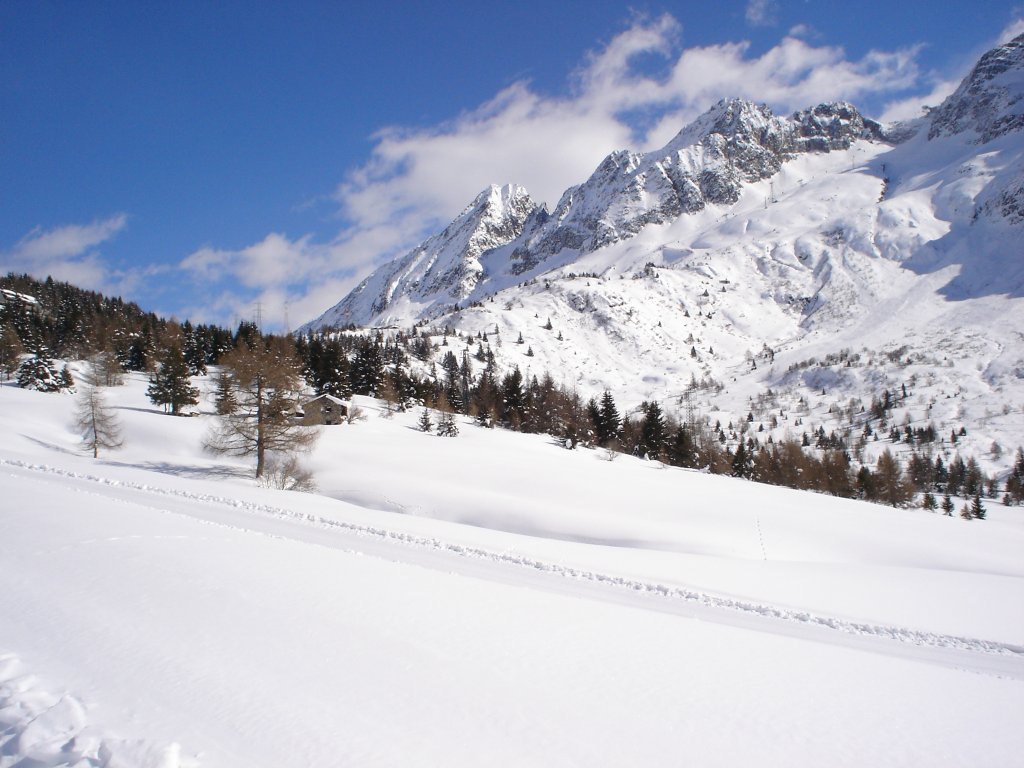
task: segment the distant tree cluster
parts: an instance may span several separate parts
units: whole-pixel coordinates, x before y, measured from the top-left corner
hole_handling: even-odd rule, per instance
[[[307,334],[296,341],[307,381],[318,392],[344,397],[359,394],[379,396],[399,411],[421,405],[420,430],[435,431],[433,410],[441,414],[460,413],[473,418],[479,425],[553,435],[567,447],[592,446],[686,467],[793,488],[908,507],[921,492],[971,495],[993,490],[994,478],[984,478],[975,459],[955,457],[949,467],[923,450],[938,439],[933,426],[903,428],[889,435],[895,441],[911,446],[910,458],[905,465],[887,448],[873,464],[854,464],[846,439],[821,427],[797,440],[758,439],[753,412],[748,413],[743,428],[709,424],[699,418],[687,425],[666,412],[658,402],[643,402],[633,413],[622,415],[610,390],[588,401],[559,384],[546,372],[526,377],[518,367],[499,372],[487,333],[463,338],[460,351],[448,342],[456,333],[445,328],[440,345],[432,341],[427,333],[414,328],[411,333],[324,332]],[[907,398],[906,387],[895,394],[887,391],[872,400],[870,418],[888,419],[896,403]],[[1019,479],[1007,481],[1018,499],[1024,487],[1024,460]]]
[[[209,325],[178,324],[144,311],[136,304],[78,288],[70,284],[48,278],[44,281],[12,273],[0,278],[0,287],[36,299],[34,304],[22,304],[15,301],[0,303],[0,373],[11,376],[11,360],[27,354],[42,358],[85,359],[97,353],[108,353],[124,370],[145,371],[153,369],[172,338],[181,346],[182,353],[193,375],[204,373],[207,365],[213,364],[233,346],[232,331]]]

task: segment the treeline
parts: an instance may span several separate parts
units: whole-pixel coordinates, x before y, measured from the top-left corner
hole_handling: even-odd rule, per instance
[[[161,353],[172,342],[179,344],[194,374],[204,373],[208,365],[216,364],[221,356],[234,347],[236,334],[227,329],[205,324],[194,325],[187,321],[181,324],[160,317],[118,297],[112,298],[49,278],[44,281],[12,273],[0,278],[0,288],[23,297],[33,297],[35,304],[8,295],[0,305],[0,375],[12,376],[18,360],[25,354],[38,358],[84,359],[98,353],[110,353],[124,370],[145,371],[154,368]]]
[[[996,478],[983,476],[975,459],[955,457],[948,467],[928,453],[935,436],[931,427],[895,433],[892,437],[914,447],[906,467],[887,448],[873,466],[855,466],[844,441],[819,429],[813,444],[806,433],[800,440],[778,440],[745,430],[729,439],[719,423],[713,427],[703,418],[686,424],[666,412],[658,402],[644,402],[633,413],[621,414],[611,391],[590,400],[555,382],[548,372],[525,377],[519,367],[499,372],[490,343],[496,334],[461,336],[448,329],[436,334],[415,327],[411,332],[381,333],[326,332],[307,335],[295,340],[307,381],[318,392],[345,398],[354,394],[380,397],[400,409],[422,406],[473,417],[479,424],[553,436],[570,449],[580,445],[605,449],[610,460],[619,452],[654,459],[673,465],[740,477],[765,483],[900,506],[910,505],[918,494],[996,495]],[[1005,502],[1021,503],[1024,480],[1024,459],[1018,451],[1018,469],[1007,479]],[[884,392],[879,414],[888,414],[893,399]]]

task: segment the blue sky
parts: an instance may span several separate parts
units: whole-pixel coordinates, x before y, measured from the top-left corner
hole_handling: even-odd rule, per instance
[[[514,4],[379,2],[6,2],[0,12],[0,270],[49,275],[134,300],[165,315],[231,324],[251,316],[258,301],[267,327],[297,326],[331,306],[375,266],[413,246],[455,216],[488,183],[520,182],[538,199],[553,205],[563,188],[581,181],[615,148],[654,149],[721,97],[742,96],[787,111],[842,97],[878,118],[912,117],[950,91],[982,52],[1008,36],[1024,32],[1024,6],[981,0],[972,4],[751,0],[711,3],[518,2]]]

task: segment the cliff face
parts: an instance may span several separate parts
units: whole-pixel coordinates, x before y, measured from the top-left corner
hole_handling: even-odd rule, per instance
[[[983,145],[1011,133],[1020,132],[1024,127],[1024,34],[1005,44],[986,53],[954,93],[947,98],[930,116],[929,139],[972,132],[977,135],[975,141]]]

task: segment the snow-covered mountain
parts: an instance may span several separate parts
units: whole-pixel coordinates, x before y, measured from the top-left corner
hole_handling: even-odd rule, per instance
[[[485,252],[510,242],[520,234],[528,218],[537,208],[523,187],[510,184],[500,188],[493,185],[484,191],[447,227],[401,258],[380,268],[358,285],[343,301],[326,313],[316,323],[321,325],[367,324],[389,312],[393,315],[397,310],[405,318],[413,317],[439,303],[452,304],[461,301],[473,292],[481,278],[480,256]]]
[[[837,423],[836,407],[906,383],[915,394],[906,419],[970,426],[980,452],[996,442],[1011,448],[1024,441],[1024,335],[1024,258],[1024,40],[1022,36],[987,53],[945,103],[913,123],[882,127],[846,103],[825,104],[784,117],[745,101],[722,100],[656,152],[615,152],[603,160],[588,180],[567,190],[551,211],[515,187],[487,190],[445,230],[402,258],[380,268],[340,303],[306,327],[407,325],[425,320],[478,338],[486,332],[500,364],[552,371],[586,393],[610,388],[634,404],[643,399],[670,400],[694,382],[717,382],[703,408],[743,414],[755,399],[788,391],[794,404],[817,396],[823,423]],[[522,335],[524,345],[501,344]]]
[[[854,106],[844,103],[824,104],[786,118],[775,117],[767,107],[736,99],[721,101],[658,151],[640,155],[624,150],[608,155],[586,182],[566,190],[552,213],[543,205],[537,206],[523,188],[513,185],[485,189],[448,227],[399,259],[381,267],[311,326],[408,322],[471,297],[489,294],[506,278],[541,272],[637,234],[650,223],[660,224],[704,210],[708,205],[729,206],[738,202],[744,186],[776,175],[784,162],[800,154],[849,148],[856,139],[885,141],[882,126],[863,117]],[[486,253],[491,270],[483,271],[480,257]]]

